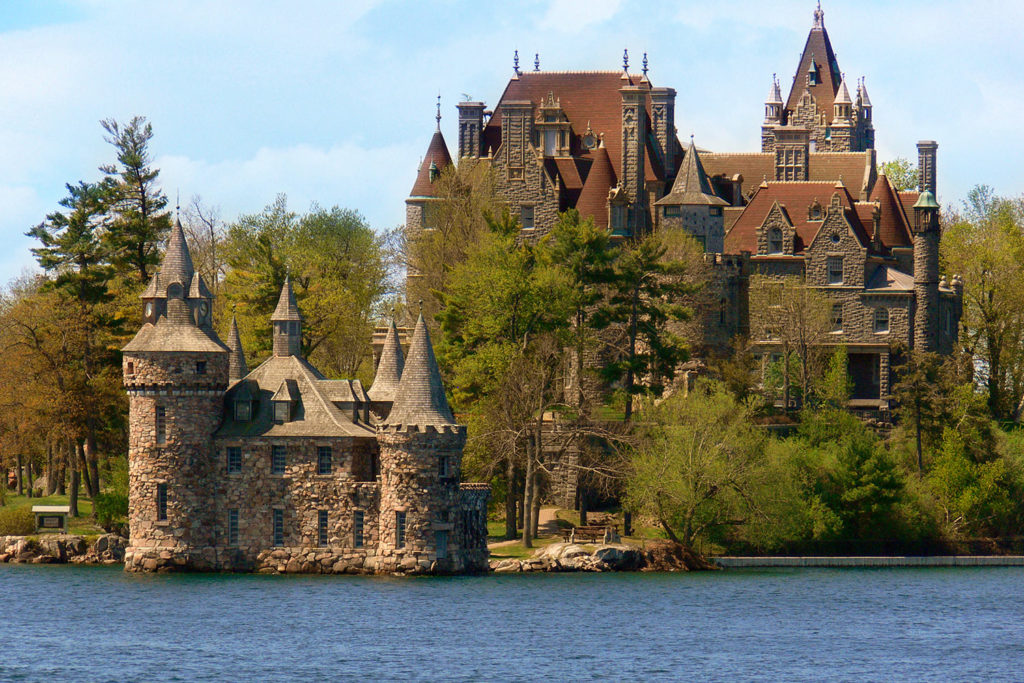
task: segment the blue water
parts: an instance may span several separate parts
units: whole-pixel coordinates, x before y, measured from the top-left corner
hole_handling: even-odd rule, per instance
[[[116,568],[0,565],[0,681],[480,680],[673,680],[685,677],[720,680],[918,680],[1021,680],[1024,676],[1024,571],[1011,568],[831,570],[824,569],[742,570],[688,574],[578,574],[435,578],[295,577],[211,575],[153,576],[128,575]]]

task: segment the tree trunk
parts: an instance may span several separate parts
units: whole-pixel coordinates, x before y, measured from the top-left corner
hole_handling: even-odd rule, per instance
[[[84,447],[82,442],[76,440],[74,447],[76,455],[76,469],[80,470],[81,474],[82,483],[84,483],[87,495],[91,498],[95,498],[94,486],[89,473],[89,469]]]
[[[624,509],[623,514],[623,536],[630,536],[632,531],[632,516],[630,511]]]
[[[20,496],[24,495],[23,474],[24,476],[23,467],[23,457],[20,451],[16,455],[16,469],[17,491],[18,495]]]
[[[578,485],[579,507],[579,514],[580,526],[587,526],[589,507],[589,498],[586,486],[581,481]]]
[[[916,450],[918,474],[922,476],[923,470],[922,436],[922,428],[921,405],[920,399],[916,400],[917,405],[916,418]]]
[[[524,492],[522,505],[524,512],[532,509],[534,492],[534,463],[531,446],[529,449],[526,472],[524,480]],[[524,521],[522,537],[524,546],[530,549],[533,545],[532,543],[533,537],[530,522],[527,515]]]
[[[62,496],[66,495],[67,491],[66,481],[67,477],[67,455],[66,450],[61,446],[58,450],[57,460],[58,472],[57,493]]]
[[[32,463],[30,458],[26,464],[26,469],[28,481],[28,496],[31,498],[34,494],[34,476]]]
[[[533,538],[537,538],[538,534],[539,520],[539,514],[541,506],[541,490],[539,472],[534,472],[535,479],[533,500],[530,517],[530,522],[532,526],[532,534]]]
[[[516,511],[516,480],[514,464],[510,458],[507,464],[506,473],[507,487],[505,505],[505,539],[510,540],[517,538]]]
[[[80,484],[80,476],[78,467],[71,467],[71,482],[69,500],[69,515],[74,518],[79,518],[78,499]]]
[[[55,457],[52,443],[47,445],[47,455],[46,474],[47,480],[46,495],[50,496],[56,494],[57,479],[56,474],[58,457]]]
[[[97,449],[95,435],[90,431],[87,435],[85,443],[85,453],[89,468],[92,487],[90,490],[90,496],[95,504],[95,497],[100,493],[99,460]]]

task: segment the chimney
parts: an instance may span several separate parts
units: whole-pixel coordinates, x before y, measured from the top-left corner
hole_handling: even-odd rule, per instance
[[[459,129],[458,146],[458,158],[479,158],[482,152],[482,130],[483,126],[484,102],[467,101],[457,104]]]
[[[677,154],[674,115],[676,90],[669,88],[653,88],[650,90],[651,102],[652,134],[657,144],[666,176],[671,177],[677,172],[675,164]]]
[[[918,188],[919,192],[930,191],[933,195],[937,195],[936,188],[936,177],[937,143],[932,140],[922,140],[917,143],[918,155],[918,171],[919,181]]]

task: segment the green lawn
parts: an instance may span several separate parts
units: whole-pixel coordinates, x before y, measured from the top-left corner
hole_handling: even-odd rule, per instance
[[[92,535],[105,533],[103,529],[96,524],[92,518],[92,502],[86,497],[79,496],[78,505],[80,517],[68,519],[69,534]],[[14,495],[7,492],[5,507],[16,509],[38,505],[68,505],[68,496],[55,495],[36,498]]]

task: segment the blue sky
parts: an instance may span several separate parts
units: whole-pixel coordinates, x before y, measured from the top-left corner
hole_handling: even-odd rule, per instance
[[[135,0],[2,0],[0,20],[0,282],[34,266],[25,231],[42,220],[64,194],[64,183],[98,179],[97,167],[114,159],[98,121],[146,115],[156,129],[152,148],[168,197],[198,195],[225,219],[259,210],[284,191],[293,209],[304,210],[313,202],[357,209],[379,230],[404,221],[404,202],[433,129],[436,94],[442,95],[442,129],[450,144],[455,141],[455,103],[465,94],[494,105],[511,73],[513,50],[519,49],[525,69],[539,51],[542,70],[616,70],[627,47],[635,70],[647,51],[652,83],[678,89],[676,123],[682,139],[692,133],[701,147],[718,151],[757,151],[765,96],[775,72],[787,91],[812,19],[813,1],[647,2],[624,0],[538,0],[500,3],[376,0],[314,1],[139,2]],[[873,104],[880,159],[915,158],[918,138],[939,141],[938,182],[940,201],[957,203],[974,184],[987,183],[1006,196],[1024,192],[1024,53],[1017,28],[1024,22],[1024,2],[825,1],[825,21],[841,68],[852,81],[864,74]]]

